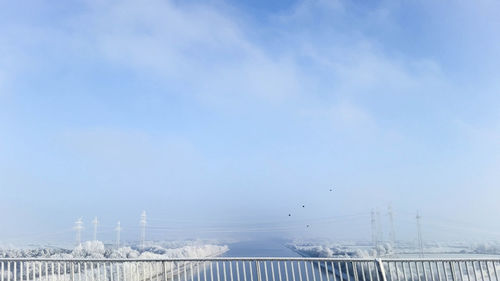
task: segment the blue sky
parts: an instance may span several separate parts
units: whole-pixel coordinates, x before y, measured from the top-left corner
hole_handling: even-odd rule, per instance
[[[500,235],[500,223],[495,220],[500,196],[500,100],[498,79],[500,60],[500,3],[493,1],[275,1],[130,1],[53,1],[36,0],[30,1],[0,1],[0,181],[3,221],[1,239],[68,230],[79,216],[88,222],[97,215],[108,230],[120,219],[130,238],[134,238],[140,212],[146,209],[154,226],[184,230],[184,224],[205,229],[217,226],[217,230],[277,224],[293,236],[369,239],[369,210],[393,204],[401,238],[414,239],[413,215],[418,208],[429,224],[423,234],[433,239],[482,238],[494,239]],[[352,221],[325,223],[320,218],[366,213]],[[151,234],[153,238],[171,238],[175,234],[160,230]],[[306,221],[312,222],[314,229],[302,229]],[[289,212],[295,217],[286,221]]]

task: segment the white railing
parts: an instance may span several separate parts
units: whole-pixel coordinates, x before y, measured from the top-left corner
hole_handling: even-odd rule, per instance
[[[341,259],[319,258],[221,258],[199,259],[43,259],[26,258],[21,259],[2,258],[0,262],[0,281],[498,281],[498,267],[500,259]]]

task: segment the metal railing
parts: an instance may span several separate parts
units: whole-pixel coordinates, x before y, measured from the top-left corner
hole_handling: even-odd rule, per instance
[[[2,258],[0,262],[0,281],[498,281],[498,267],[500,259],[361,259],[299,258],[221,258],[199,259],[43,259],[18,259]]]

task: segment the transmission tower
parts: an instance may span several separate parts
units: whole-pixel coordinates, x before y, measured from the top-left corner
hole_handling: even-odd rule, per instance
[[[120,245],[120,234],[121,230],[122,230],[120,221],[118,221],[117,226],[115,229],[116,233],[116,247],[118,248]]]
[[[97,241],[97,230],[98,224],[99,222],[97,217],[95,217],[92,222],[93,226],[93,241]]]
[[[377,235],[377,230],[376,219],[375,212],[373,209],[371,212],[371,221],[372,239],[372,243],[374,247],[376,247],[378,246]]]
[[[395,244],[396,240],[395,229],[394,225],[393,210],[391,204],[389,204],[388,207],[388,214],[390,225],[390,238],[392,243]]]
[[[140,222],[141,228],[141,238],[140,236],[141,244],[141,249],[144,249],[145,247],[146,229],[147,220],[146,219],[146,213],[144,210],[141,214],[141,218]]]
[[[377,232],[377,239],[379,243],[383,241],[384,241],[383,234],[382,224],[381,215],[379,210],[377,207],[376,214]]]
[[[79,218],[75,223],[74,229],[76,233],[76,240],[77,246],[81,245],[81,233],[83,229],[83,223],[82,218]]]
[[[417,233],[418,245],[420,253],[420,257],[423,258],[424,256],[423,243],[421,229],[421,215],[420,217],[418,210],[417,212],[416,218],[417,226]]]

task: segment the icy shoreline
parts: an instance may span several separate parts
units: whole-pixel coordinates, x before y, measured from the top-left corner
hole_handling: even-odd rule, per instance
[[[74,258],[86,258],[90,259],[111,258],[137,259],[186,258],[200,258],[220,256],[229,250],[228,245],[220,245],[209,243],[206,244],[200,241],[178,242],[174,243],[170,242],[162,242],[148,243],[144,249],[139,249],[135,246],[113,247],[106,247],[102,241],[87,241],[78,246],[73,249],[57,248],[49,248],[43,247],[28,249],[20,249],[4,248],[0,249],[0,258],[59,258],[63,259]]]

